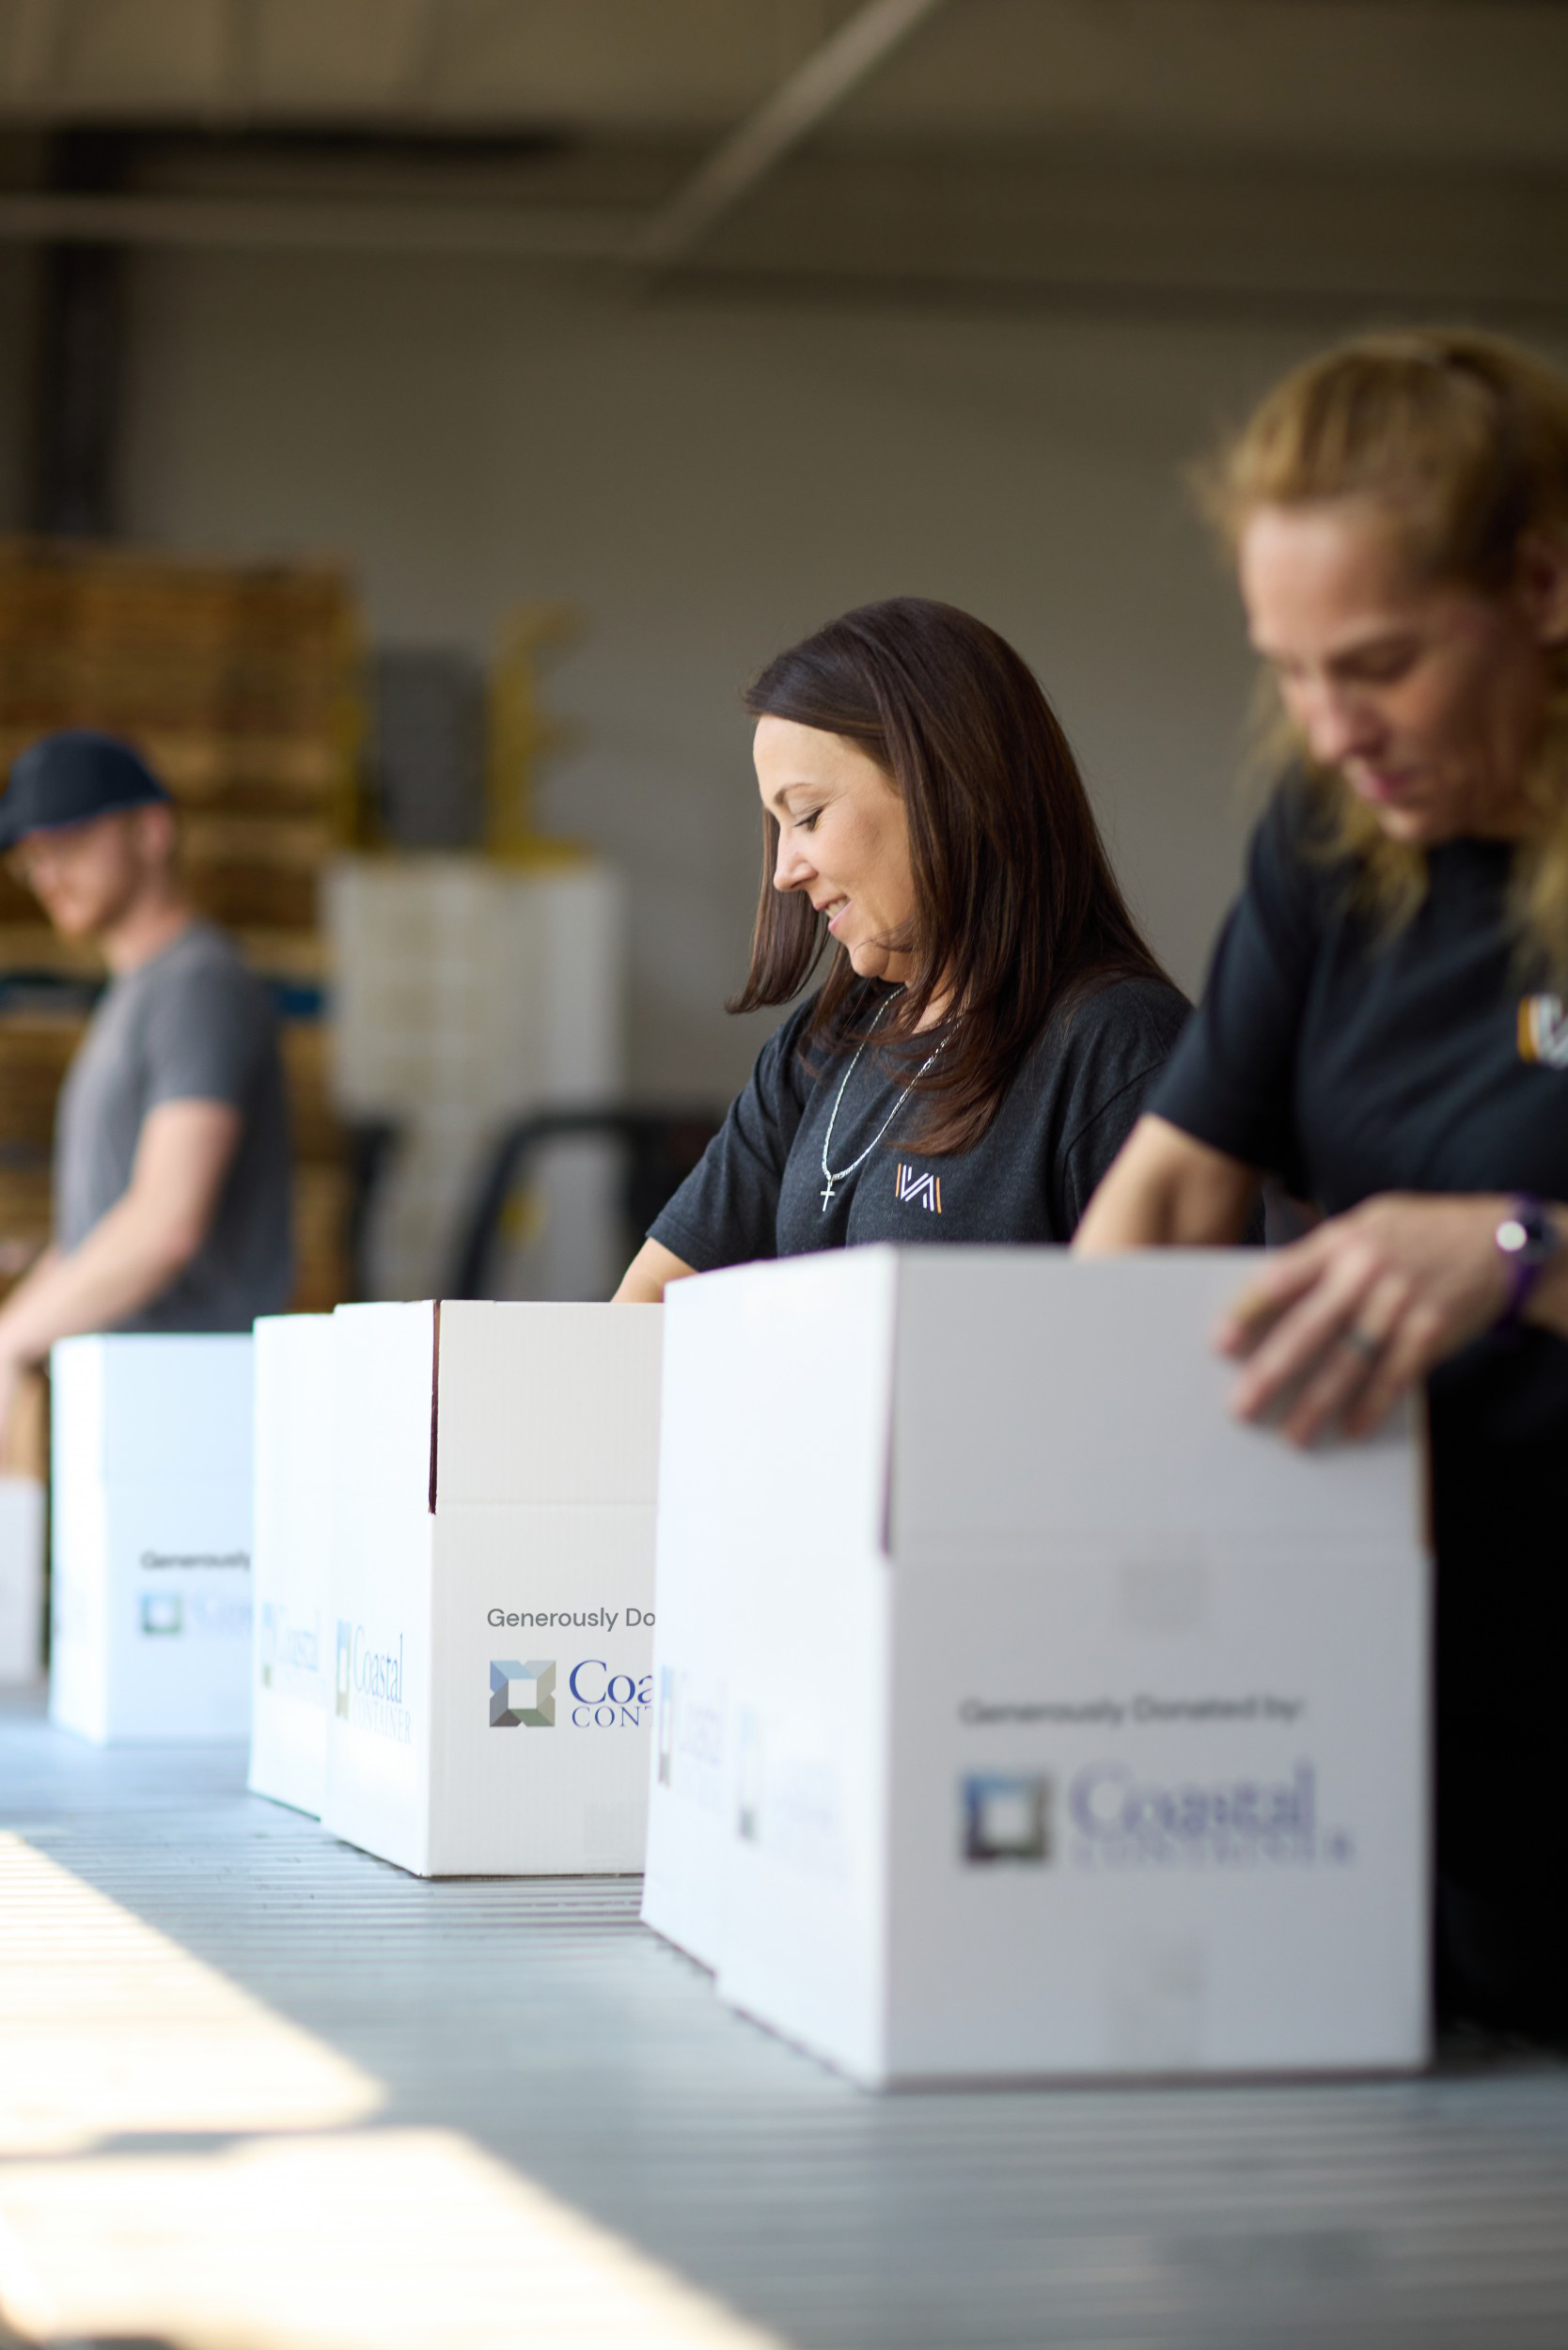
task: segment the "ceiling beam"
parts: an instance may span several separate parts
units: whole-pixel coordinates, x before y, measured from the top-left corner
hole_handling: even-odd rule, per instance
[[[624,260],[628,240],[626,212],[580,207],[561,208],[272,198],[0,193],[0,243],[86,242],[160,247],[246,250],[486,254],[566,262]]]
[[[632,258],[646,268],[667,268],[687,257],[730,210],[850,97],[945,0],[865,0],[854,15],[819,45],[752,115],[729,133],[687,182],[641,227],[633,243]]]

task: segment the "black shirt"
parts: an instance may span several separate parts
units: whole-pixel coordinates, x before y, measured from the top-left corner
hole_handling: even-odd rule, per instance
[[[1145,1093],[1171,1050],[1189,1008],[1174,987],[1155,979],[1109,980],[1051,1017],[982,1140],[967,1153],[922,1153],[911,1142],[931,1104],[917,1093],[901,1100],[913,1071],[879,1055],[874,1036],[852,1069],[851,1055],[802,1044],[817,998],[798,1008],[762,1049],[750,1079],[700,1163],[656,1220],[650,1235],[699,1272],[750,1261],[875,1242],[1051,1243],[1069,1239],[1091,1194],[1144,1105]],[[868,1024],[896,991],[869,981],[853,1016]],[[833,1196],[824,1208],[823,1157],[830,1121]]]
[[[1523,1191],[1568,1201],[1568,1039],[1561,1004],[1522,979],[1507,904],[1513,854],[1507,844],[1463,838],[1429,852],[1426,898],[1411,919],[1394,931],[1352,901],[1352,868],[1325,854],[1309,790],[1291,783],[1278,792],[1254,835],[1245,891],[1221,932],[1202,1002],[1148,1106],[1200,1140],[1283,1179],[1331,1214],[1388,1190],[1453,1194]],[[1564,1504],[1568,1499],[1568,1342],[1533,1327],[1513,1338],[1483,1337],[1437,1370],[1429,1381],[1446,1729],[1467,1723],[1486,1742],[1537,1737],[1561,1716],[1555,1689],[1568,1622]]]

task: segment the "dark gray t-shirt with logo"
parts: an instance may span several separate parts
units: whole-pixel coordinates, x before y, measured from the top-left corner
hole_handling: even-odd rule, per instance
[[[1333,1215],[1386,1193],[1495,1196],[1519,1192],[1568,1202],[1568,1013],[1557,982],[1528,968],[1515,915],[1515,854],[1509,841],[1460,838],[1426,851],[1424,897],[1403,923],[1392,928],[1362,903],[1356,867],[1333,847],[1325,803],[1297,779],[1278,790],[1253,835],[1246,887],[1219,936],[1200,1007],[1149,1106],[1199,1141],[1266,1171]],[[1494,1909],[1450,1916],[1478,1976],[1510,1966],[1507,1918],[1527,1896],[1552,1917],[1550,1886],[1568,1869],[1568,1722],[1561,1697],[1568,1610],[1568,1340],[1541,1326],[1484,1333],[1436,1367],[1426,1384],[1436,1562],[1438,1833],[1444,1914],[1482,1888]],[[1531,1922],[1521,1947],[1549,1948]],[[1564,1963],[1555,1937],[1541,1969]]]
[[[1106,981],[1048,1021],[981,1142],[965,1153],[932,1155],[913,1146],[925,1105],[917,1095],[900,1103],[910,1074],[878,1058],[873,1039],[852,1070],[850,1055],[800,1050],[816,998],[800,1007],[769,1042],[704,1158],[654,1222],[650,1235],[698,1271],[761,1259],[878,1242],[1027,1244],[1068,1241],[1171,1051],[1190,1008],[1173,986],[1150,979]],[[870,984],[858,1017],[869,1021],[892,991]],[[832,1198],[821,1165],[831,1119]]]
[[[117,1326],[127,1331],[247,1331],[257,1315],[284,1310],[292,1286],[290,1150],[286,1098],[275,1016],[267,992],[215,927],[197,921],[153,959],[111,983],[95,1012],[62,1089],[56,1121],[55,1169],[55,1238],[62,1249],[73,1249],[128,1191],[144,1119],[164,1103],[196,1100],[231,1104],[243,1116],[242,1136],[210,1231],[197,1256],[164,1292]]]

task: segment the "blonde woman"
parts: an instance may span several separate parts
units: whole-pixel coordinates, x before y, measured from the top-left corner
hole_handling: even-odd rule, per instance
[[[1370,1433],[1400,1395],[1424,1380],[1430,1402],[1438,1583],[1439,1989],[1451,2012],[1556,2033],[1567,2026],[1568,1737],[1559,1686],[1568,1642],[1568,383],[1524,350],[1479,334],[1420,333],[1362,338],[1318,358],[1278,385],[1219,460],[1210,482],[1258,653],[1274,677],[1297,757],[1255,831],[1245,890],[1220,935],[1201,1008],[1085,1217],[1075,1245],[1087,1252],[1231,1240],[1240,1229],[1258,1172],[1274,1172],[1324,1216],[1307,1237],[1265,1261],[1220,1331],[1219,1345],[1242,1363],[1234,1407],[1307,1443],[1331,1425]]]

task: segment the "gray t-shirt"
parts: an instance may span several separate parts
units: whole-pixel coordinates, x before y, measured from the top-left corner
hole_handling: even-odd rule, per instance
[[[286,1098],[275,1016],[266,989],[245,967],[221,931],[197,921],[156,957],[111,983],[94,1014],[62,1089],[56,1119],[55,1167],[55,1238],[61,1249],[72,1250],[128,1190],[144,1119],[163,1103],[197,1100],[230,1104],[243,1115],[242,1135],[211,1230],[197,1255],[165,1292],[116,1326],[128,1331],[247,1331],[256,1316],[284,1310],[292,1287],[290,1147]]]
[[[902,1099],[908,1073],[889,1071],[870,1044],[852,1069],[849,1055],[801,1051],[816,998],[799,1008],[763,1048],[748,1083],[701,1161],[655,1221],[650,1234],[698,1272],[749,1261],[875,1242],[1047,1244],[1070,1239],[1096,1185],[1125,1138],[1183,1026],[1190,1008],[1174,987],[1154,979],[1118,979],[1092,989],[1049,1019],[980,1143],[964,1154],[927,1155],[915,1145],[918,1103]],[[868,1019],[889,991],[870,983],[858,1010]],[[837,1175],[824,1206],[823,1148]]]

